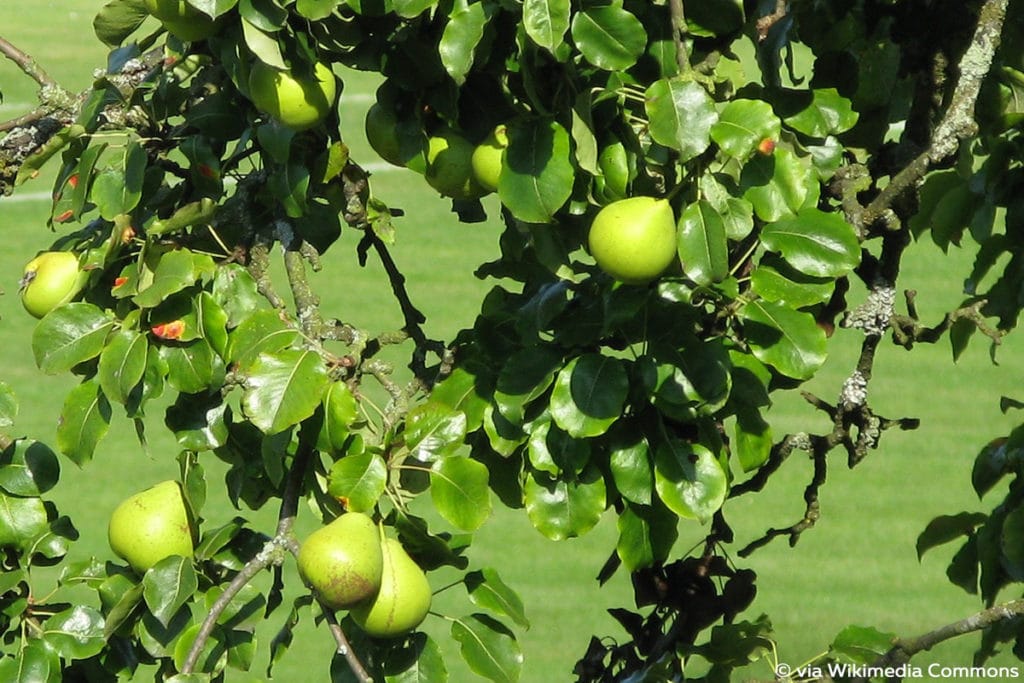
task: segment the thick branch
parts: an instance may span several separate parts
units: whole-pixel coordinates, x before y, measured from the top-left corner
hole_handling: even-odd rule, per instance
[[[950,104],[943,118],[933,131],[930,146],[892,178],[890,182],[864,210],[862,218],[865,228],[880,223],[891,229],[897,227],[892,219],[892,208],[897,199],[917,186],[932,167],[956,153],[961,142],[976,133],[977,125],[974,119],[975,107],[982,84],[991,67],[994,55],[998,47],[1009,0],[987,0],[981,8],[977,25],[971,42],[958,64],[959,78]]]

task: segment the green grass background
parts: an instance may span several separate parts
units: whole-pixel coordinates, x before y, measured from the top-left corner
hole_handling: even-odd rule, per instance
[[[968,479],[974,454],[989,439],[1007,432],[1016,418],[998,413],[1000,395],[1021,396],[1021,341],[1010,337],[993,366],[983,343],[975,343],[957,365],[952,363],[947,343],[910,352],[885,344],[880,351],[871,390],[871,403],[882,415],[921,417],[920,430],[886,433],[881,448],[851,472],[837,451],[821,499],[822,519],[794,548],[779,540],[738,564],[757,570],[760,593],[747,617],[768,612],[776,628],[780,661],[795,665],[820,653],[843,625],[862,624],[908,636],[926,631],[980,609],[979,601],[948,584],[943,573],[952,548],[935,549],[919,562],[913,546],[917,535],[934,515],[987,508],[974,497]],[[524,599],[533,628],[519,634],[526,657],[522,681],[536,683],[572,680],[571,669],[592,635],[622,635],[605,609],[629,604],[629,589],[622,575],[600,591],[593,577],[614,546],[615,524],[610,515],[585,538],[552,543],[531,528],[523,512],[499,510],[476,536],[470,557],[474,566],[495,566]],[[474,266],[497,255],[497,223],[462,225],[420,178],[405,171],[382,169],[373,176],[374,193],[409,213],[399,220],[394,257],[407,276],[413,301],[428,315],[427,333],[444,339],[471,323],[489,285],[472,277]],[[35,368],[29,343],[34,321],[22,311],[15,292],[24,261],[58,237],[46,229],[48,179],[26,183],[13,198],[0,198],[0,223],[6,247],[0,252],[0,345],[5,357],[0,377],[13,386],[22,404],[15,432],[52,443],[62,395],[71,387],[71,377],[44,377]],[[176,446],[162,429],[160,411],[152,410],[148,425],[149,448],[141,448],[128,421],[117,418],[92,463],[80,470],[65,459],[63,480],[49,496],[74,520],[82,535],[71,555],[108,557],[104,523],[117,502],[146,484],[176,476]],[[85,87],[106,53],[92,35],[91,20],[99,0],[1,0],[0,34],[34,55],[52,75],[73,90]],[[399,328],[402,320],[373,257],[365,269],[357,266],[351,233],[326,256],[326,268],[314,280],[327,314],[376,330]],[[796,452],[763,493],[729,502],[727,510],[741,546],[771,526],[787,526],[803,513],[802,491],[811,474],[807,458]],[[928,242],[912,246],[899,288],[919,290],[919,306],[926,322],[933,322],[959,300],[960,285],[973,254],[959,250],[945,256]],[[292,648],[275,670],[276,680],[324,680],[332,640],[306,617]],[[349,74],[342,100],[343,129],[357,159],[371,159],[360,124],[376,83],[367,74]],[[856,333],[838,330],[829,363],[808,388],[831,401],[853,367],[860,339]],[[0,62],[0,121],[30,109],[36,86],[8,61]],[[775,432],[829,429],[822,417],[796,396],[783,396],[771,412]],[[977,637],[968,635],[918,658],[914,664],[968,665]],[[225,501],[211,499],[203,513],[209,524],[220,524],[236,514]],[[443,619],[430,618],[426,627],[454,654]],[[262,529],[272,530],[274,510],[243,513]],[[255,681],[264,677],[265,661],[260,658],[250,674],[230,673],[230,681]],[[683,523],[678,551],[700,538],[703,529]],[[438,609],[470,610],[460,595],[439,597]],[[265,643],[286,616],[280,609],[259,633]],[[471,680],[455,655],[449,656],[453,681]],[[218,463],[206,459],[212,487],[217,485]],[[312,528],[312,513],[299,520],[303,531]],[[754,673],[771,677],[767,665]],[[289,567],[290,586],[299,584]]]

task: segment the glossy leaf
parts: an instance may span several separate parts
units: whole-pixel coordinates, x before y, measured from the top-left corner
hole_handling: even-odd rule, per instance
[[[32,347],[37,366],[46,374],[58,374],[69,370],[80,363],[97,357],[104,347],[106,338],[113,326],[113,320],[95,305],[82,302],[68,304],[52,311],[37,324],[33,332]]]
[[[570,479],[553,479],[542,473],[535,473],[527,479],[523,489],[527,513],[535,528],[551,540],[559,540],[583,535],[596,525],[606,507],[606,487],[600,472],[595,466],[584,471],[581,476]]]
[[[495,683],[516,683],[520,678],[523,661],[523,654],[513,634],[499,622],[483,614],[474,614],[464,617],[452,619],[451,636],[459,643],[462,656],[473,672]]]
[[[870,665],[889,652],[897,638],[896,634],[882,632],[872,627],[864,627],[852,625],[843,629],[834,639],[830,648],[830,653],[840,660],[863,665]]]
[[[146,369],[148,349],[148,342],[145,336],[133,330],[121,329],[110,336],[99,358],[98,377],[103,392],[109,399],[122,404],[126,403],[131,392],[142,379]]]
[[[768,460],[773,446],[772,431],[769,423],[765,421],[758,410],[752,407],[743,407],[737,411],[734,433],[735,437],[733,447],[743,471],[748,472],[758,468]]]
[[[85,659],[100,653],[106,644],[104,636],[104,620],[102,615],[92,607],[79,605],[69,608],[47,619],[42,628],[42,637],[50,648],[66,659]]]
[[[808,194],[807,179],[810,175],[809,163],[797,157],[787,149],[777,148],[772,156],[755,155],[744,166],[740,180],[740,186],[743,198],[751,203],[757,216],[765,221],[775,221],[788,216],[793,216],[803,206]]]
[[[651,460],[646,440],[638,439],[630,442],[616,445],[611,449],[609,461],[609,469],[618,492],[625,498],[631,502],[643,505],[649,505],[652,499],[653,487],[653,473]]]
[[[109,429],[112,412],[110,404],[95,380],[89,380],[78,385],[67,394],[61,412],[61,416],[56,433],[56,447],[77,465],[83,465],[92,459],[96,446]]]
[[[282,321],[276,311],[265,310],[253,313],[232,330],[228,337],[225,361],[238,363],[239,367],[246,367],[255,361],[260,353],[274,353],[287,348],[297,342],[300,337],[299,331]]]
[[[691,445],[678,439],[658,444],[655,454],[655,485],[659,498],[668,508],[681,517],[706,522],[721,508],[728,490],[728,478],[717,458],[708,450],[699,444]]]
[[[499,616],[506,616],[512,619],[515,623],[524,628],[529,628],[530,623],[527,618],[524,605],[519,595],[500,578],[498,571],[492,568],[481,569],[466,574],[464,581],[470,600],[479,607],[486,609]]]
[[[523,25],[527,34],[536,44],[554,54],[563,43],[564,37],[570,26],[570,0],[523,0]]]
[[[223,376],[223,363],[204,339],[198,339],[189,343],[160,346],[158,352],[167,367],[167,383],[179,392],[193,394],[207,390]]]
[[[247,370],[242,403],[245,413],[260,430],[267,434],[276,434],[298,423],[313,414],[320,403],[330,381],[326,368],[319,355],[311,351],[287,350],[273,354],[261,353]]]
[[[198,578],[189,558],[171,556],[164,559],[148,570],[143,578],[143,597],[150,611],[163,626],[168,626],[171,619],[186,602],[191,599],[198,588]]]
[[[489,476],[487,467],[479,461],[461,457],[450,457],[436,461],[432,466],[430,476],[431,483],[430,492],[435,507],[442,517],[457,528],[467,531],[476,531],[491,515],[491,500],[488,486]]]
[[[133,297],[133,302],[141,308],[149,308],[157,306],[169,296],[186,288],[194,283],[197,277],[194,260],[191,253],[187,250],[182,249],[171,251],[162,255],[154,271],[152,282]]]
[[[562,353],[556,349],[548,346],[524,348],[509,357],[498,376],[494,396],[494,404],[508,420],[518,423],[522,422],[525,406],[546,392],[552,384],[556,373],[562,365]]]
[[[431,402],[420,405],[409,411],[406,423],[406,442],[412,456],[424,462],[433,462],[456,452],[462,445],[467,432],[465,414],[438,403]]]
[[[710,144],[710,130],[718,117],[713,101],[704,88],[696,82],[679,78],[658,80],[648,88],[645,94],[647,114],[650,122],[650,132],[655,141],[680,152],[680,160],[685,162],[704,152]]]
[[[508,127],[509,145],[505,151],[503,168],[499,179],[498,192],[502,203],[520,220],[532,223],[548,223],[571,195],[575,172],[571,161],[570,136],[567,130],[554,120],[538,119],[514,123]]]
[[[0,548],[9,546],[23,549],[27,549],[33,539],[45,532],[48,526],[48,516],[46,507],[42,499],[35,497],[21,497],[11,496],[0,490]]]
[[[379,454],[368,452],[344,456],[332,465],[328,475],[328,493],[334,498],[341,501],[347,510],[358,512],[370,511],[384,492],[387,481],[387,465]]]
[[[474,431],[482,424],[484,410],[490,404],[480,393],[477,383],[478,378],[464,367],[456,367],[450,375],[434,387],[430,400],[445,405],[466,415],[467,431]]]
[[[764,301],[753,301],[741,308],[740,315],[744,323],[744,333],[755,357],[784,375],[797,379],[810,379],[824,363],[827,355],[826,333],[818,326],[813,316],[776,303]]]
[[[848,99],[841,96],[835,88],[812,90],[809,96],[804,92],[793,92],[791,96],[784,98],[782,107],[787,113],[797,108],[795,112],[784,116],[784,121],[788,127],[812,137],[820,138],[848,131],[857,123],[859,116]]]
[[[738,159],[745,159],[754,153],[763,139],[777,140],[781,130],[781,123],[768,103],[758,100],[737,99],[729,102],[722,110],[717,121],[710,130],[710,137],[725,153]]]
[[[860,243],[853,229],[840,214],[823,212],[816,208],[802,209],[795,217],[774,222],[764,227],[761,233],[761,240],[767,249],[781,253],[787,262],[797,270],[809,276],[838,278],[848,273],[860,263]]]
[[[815,278],[799,272],[780,259],[774,262],[768,258],[763,258],[751,274],[751,288],[763,299],[784,304],[791,308],[796,309],[827,302],[831,297],[835,288],[835,281],[831,278]]]
[[[60,475],[60,465],[56,454],[44,443],[30,439],[17,439],[6,448],[0,456],[0,488],[13,495],[28,497],[39,496],[53,488],[58,482]]]
[[[974,533],[975,529],[986,521],[987,514],[962,512],[954,515],[942,515],[932,519],[918,537],[916,544],[918,560],[930,549],[962,538],[969,537]]]
[[[597,354],[586,354],[573,359],[558,372],[551,398],[551,414],[556,424],[576,439],[602,435],[620,417],[629,387],[628,377],[620,360]]]
[[[664,507],[655,507],[627,505],[617,520],[617,524],[619,535],[616,547],[616,551],[624,566],[631,572],[666,560],[677,538],[677,518]]]
[[[728,276],[729,268],[727,236],[724,222],[720,214],[707,201],[701,200],[687,206],[680,217],[678,225],[679,254],[685,274],[698,285],[706,286],[724,279]]]
[[[299,15],[312,20],[319,20],[324,19],[330,16],[344,0],[297,0],[295,7]]]
[[[131,0],[112,0],[103,5],[93,20],[93,28],[99,40],[109,47],[115,47],[121,45],[142,23],[149,15],[142,3]]]
[[[455,82],[461,85],[472,67],[475,49],[483,37],[486,24],[489,18],[488,4],[484,2],[478,2],[453,10],[450,14],[438,46],[438,52],[445,69]]]
[[[590,7],[576,13],[571,21],[571,34],[577,48],[587,61],[600,68],[611,71],[629,69],[643,53],[647,42],[647,33],[639,19],[620,5]]]
[[[317,448],[326,451],[341,451],[344,447],[349,434],[349,428],[358,417],[358,403],[350,388],[343,382],[333,382],[329,387],[322,401],[324,412],[323,424],[317,442]]]

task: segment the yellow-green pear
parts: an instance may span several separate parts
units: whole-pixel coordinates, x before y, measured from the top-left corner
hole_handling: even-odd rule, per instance
[[[503,163],[504,150],[508,147],[509,142],[506,125],[502,124],[496,127],[488,137],[474,149],[471,159],[471,164],[474,177],[478,184],[488,192],[492,192],[497,190]]]
[[[588,240],[590,251],[600,268],[619,281],[630,284],[644,284],[658,277],[677,257],[676,221],[668,200],[644,196],[638,196],[612,202],[601,209],[595,217],[590,229]]]
[[[344,609],[374,596],[381,586],[383,566],[383,559],[380,535],[374,521],[364,513],[348,512],[312,533],[301,546],[298,557],[298,569],[301,577],[323,603],[333,609]]]
[[[431,604],[432,592],[425,574],[406,552],[398,540],[387,538],[382,542],[383,558],[383,573],[380,588],[375,597],[352,608],[350,614],[354,621],[369,635],[381,638],[399,637],[415,629],[425,619]]]
[[[426,167],[425,178],[430,186],[444,196],[456,199],[474,199],[484,195],[488,192],[479,184],[474,176],[471,162],[475,146],[460,134],[450,129],[443,129],[428,139],[427,144]]]
[[[112,513],[108,527],[108,539],[111,549],[138,573],[144,573],[155,564],[169,556],[176,555],[191,558],[194,550],[192,521],[180,485],[177,481],[170,480],[159,483],[124,500]]]
[[[76,253],[65,251],[45,251],[26,263],[20,283],[19,293],[25,309],[34,317],[41,318],[54,309],[72,300],[82,288],[84,281]]]

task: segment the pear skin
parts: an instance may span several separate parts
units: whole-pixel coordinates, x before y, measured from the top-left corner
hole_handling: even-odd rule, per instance
[[[425,574],[406,552],[398,540],[387,538],[382,542],[383,560],[383,573],[380,589],[374,598],[351,608],[350,614],[354,621],[369,635],[380,638],[391,638],[403,635],[415,629],[426,617],[431,605],[432,592]]]
[[[193,531],[190,516],[178,481],[168,480],[155,485],[126,499],[112,512],[108,526],[108,539],[111,549],[141,575],[164,558],[175,555],[191,558],[194,552]]]
[[[349,512],[340,516],[327,525],[313,532],[300,547],[298,558],[298,567],[300,575],[322,603],[334,609],[345,609],[376,594],[381,585],[383,563],[380,536],[375,523],[370,517],[361,513]]]

